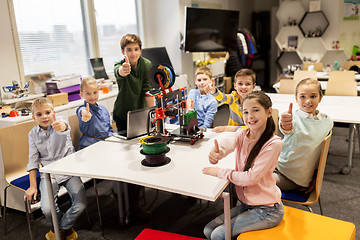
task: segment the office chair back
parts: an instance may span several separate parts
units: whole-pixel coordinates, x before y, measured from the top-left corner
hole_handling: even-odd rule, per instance
[[[355,72],[353,71],[331,71],[329,75],[329,79],[327,85],[325,93],[325,95],[334,96],[357,96],[357,83],[355,80]]]
[[[317,76],[316,71],[299,70],[296,70],[294,73],[294,78],[293,78],[295,82],[295,88],[297,84],[297,83],[304,79],[308,78],[317,79]]]
[[[292,79],[280,79],[279,95],[280,94],[295,94],[295,81]]]
[[[308,208],[310,212],[313,212],[310,206],[311,205],[316,204],[314,203],[319,202],[320,210],[322,216],[322,209],[320,201],[320,194],[323,181],[323,179],[327,158],[328,152],[330,144],[332,134],[332,130],[331,130],[328,135],[324,138],[321,150],[319,162],[317,172],[316,179],[315,188],[310,194],[307,199],[308,200],[303,201],[303,200],[305,193],[297,190],[293,191],[286,191],[282,192],[282,200],[289,202],[295,203],[299,204],[304,205]]]
[[[68,117],[68,120],[70,128],[70,133],[73,145],[76,151],[78,148],[80,139],[82,135],[82,134],[79,128],[79,122],[78,117],[77,115],[73,115]]]
[[[22,123],[16,125],[3,128],[0,129],[0,141],[3,160],[4,168],[4,174],[7,181],[9,183],[15,179],[18,178],[26,173],[26,169],[28,162],[29,149],[28,138],[28,134],[30,131],[36,124],[33,120],[28,122]]]
[[[6,227],[7,193],[7,189],[11,186],[24,192],[29,188],[30,184],[28,173],[26,170],[28,162],[29,149],[28,138],[28,134],[30,131],[36,124],[34,121],[29,121],[0,129],[0,141],[3,163],[4,171],[4,175],[7,185],[4,189],[4,236],[7,232]],[[23,197],[27,219],[28,227],[30,235],[30,239],[33,239],[33,236],[30,223],[30,218],[29,214],[32,210],[29,203],[24,195]],[[37,182],[40,183],[40,174],[37,174]]]
[[[345,70],[349,70],[351,67],[355,65],[356,66],[360,68],[360,61],[345,61],[343,65],[343,69]]]
[[[275,125],[275,130],[274,135],[278,135],[278,125],[279,117],[279,113],[278,109],[274,109],[273,107],[272,111],[272,115]]]
[[[314,71],[319,72],[323,72],[323,63],[321,62],[317,62],[319,63],[304,63],[303,66],[303,70],[308,70],[309,66],[313,65],[314,67]]]

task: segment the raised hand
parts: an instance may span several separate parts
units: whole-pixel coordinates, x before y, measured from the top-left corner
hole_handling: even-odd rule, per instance
[[[124,58],[125,56],[125,61],[120,68],[119,71],[120,76],[124,77],[128,75],[129,73],[130,75],[131,70],[131,66],[128,58],[125,54]]]
[[[219,146],[217,141],[215,138],[214,143],[215,146],[214,147],[209,154],[209,160],[211,164],[217,164],[220,159],[220,153],[219,155],[220,151]]]
[[[57,122],[56,117],[54,114],[54,120],[52,124],[53,129],[57,132],[61,132],[65,130],[66,128],[66,124],[64,122],[58,121]]]
[[[193,99],[189,98],[188,98],[186,103],[187,111],[191,111],[194,110],[194,103]]]
[[[281,116],[281,125],[282,129],[286,130],[287,131],[291,130],[292,128],[292,120],[293,120],[292,116],[292,112],[293,104],[291,103],[290,102],[288,111],[287,113],[283,113]]]
[[[88,122],[92,117],[92,115],[90,111],[89,104],[88,102],[86,105],[86,109],[82,109],[81,114],[82,118],[80,119],[84,122]]]
[[[210,94],[208,93],[214,94],[216,91],[215,86],[213,84],[209,84],[204,87],[204,91],[206,94]]]

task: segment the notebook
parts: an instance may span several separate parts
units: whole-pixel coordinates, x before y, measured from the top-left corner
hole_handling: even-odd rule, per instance
[[[149,107],[141,109],[130,111],[128,111],[127,116],[127,130],[120,131],[112,135],[116,137],[123,139],[131,139],[147,134],[147,126],[148,112],[151,110],[156,108],[155,106],[153,107]]]

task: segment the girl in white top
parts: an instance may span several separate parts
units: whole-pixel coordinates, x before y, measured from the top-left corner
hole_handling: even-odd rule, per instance
[[[325,114],[318,112],[317,107],[321,100],[323,95],[320,83],[316,80],[308,78],[299,82],[296,88],[295,96],[300,109],[293,113],[292,108],[292,103],[290,103],[289,110],[281,115],[280,125],[280,129],[284,135],[282,150],[278,162],[277,168],[274,174],[277,184],[281,190],[290,190],[308,187],[313,178],[314,173],[318,165],[323,139],[326,137],[333,126],[333,121]]]
[[[244,122],[249,129],[238,129],[237,132],[219,142],[215,141],[215,146],[211,151],[209,155],[210,164],[215,164],[230,153],[235,151],[236,160],[235,169],[223,169],[216,167],[207,167],[203,169],[203,173],[221,178],[230,180],[235,186],[237,196],[241,203],[230,210],[231,224],[231,235],[234,237],[244,232],[269,228],[277,226],[281,221],[284,213],[283,208],[280,189],[276,186],[276,182],[273,175],[282,146],[280,137],[274,135],[275,125],[272,116],[271,99],[263,92],[252,92],[243,100],[243,114]],[[204,229],[204,233],[207,238],[212,240],[225,239],[225,231],[223,221],[224,217],[221,215],[206,225]]]

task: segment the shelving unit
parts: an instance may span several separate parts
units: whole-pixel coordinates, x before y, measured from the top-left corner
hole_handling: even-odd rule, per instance
[[[303,58],[310,59],[313,61],[320,62],[320,61],[327,50],[323,41],[321,38],[305,38],[301,46],[299,47],[298,51],[300,56],[303,61],[305,59]]]
[[[324,33],[330,24],[326,16],[323,11],[306,12],[301,0],[286,0],[281,3],[279,9],[276,14],[280,24],[280,28],[275,40],[280,50],[279,56],[277,60],[277,63],[282,70],[289,65],[298,64],[302,64],[309,61],[322,62],[324,66],[329,65],[333,65],[335,61],[338,61],[339,67],[343,65],[347,58],[343,49],[327,49],[325,44],[322,38]],[[289,49],[288,44],[288,40],[289,36],[297,36],[298,41],[296,49]],[[285,50],[293,50],[289,52]]]
[[[288,37],[291,36],[296,36],[298,37],[297,42],[297,48],[302,45],[302,43],[304,40],[302,33],[298,27],[298,26],[294,25],[296,26],[285,26],[281,28],[275,39],[276,42],[278,46],[281,51],[287,51],[288,49]]]
[[[276,61],[281,71],[284,69],[286,69],[289,64],[302,64],[302,61],[297,52],[298,51],[289,51],[285,52],[281,52],[277,60]]]
[[[303,6],[300,1],[285,1],[280,5],[279,9],[276,14],[281,26],[288,26],[289,20],[295,20],[296,24],[297,25],[305,14],[305,10]],[[295,9],[296,11],[293,10]]]
[[[335,61],[338,61],[338,65],[341,66],[343,66],[344,62],[348,61],[347,60],[347,57],[344,50],[342,49],[330,49],[332,50],[327,50],[326,52],[320,61],[323,63],[324,67],[325,67],[328,65],[333,65]]]
[[[299,27],[305,37],[321,37],[327,28],[329,24],[328,20],[322,11],[317,11],[315,12],[306,12],[301,20],[299,24]]]

